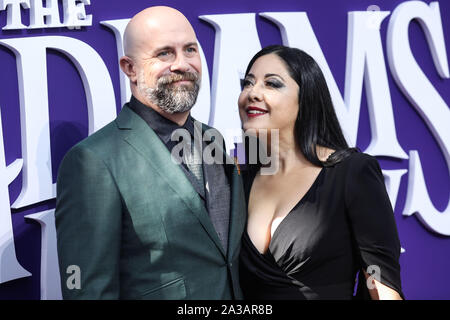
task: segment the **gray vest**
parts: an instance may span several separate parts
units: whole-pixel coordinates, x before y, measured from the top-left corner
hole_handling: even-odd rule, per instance
[[[211,219],[213,225],[223,246],[225,252],[227,252],[228,244],[229,217],[230,213],[230,186],[225,171],[224,164],[210,164],[202,163],[204,184],[203,186],[199,185],[198,181],[194,174],[185,167],[181,165],[180,166],[184,172],[194,188],[200,196],[203,201]],[[206,146],[206,142],[203,142],[203,151]]]

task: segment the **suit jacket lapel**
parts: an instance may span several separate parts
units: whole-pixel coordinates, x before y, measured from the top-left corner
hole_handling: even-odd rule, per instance
[[[206,199],[205,190],[200,190],[199,186],[198,185],[195,181],[196,177],[187,169],[181,164],[177,166],[182,170],[186,177],[189,181],[191,185],[196,191],[199,196],[204,200],[206,201]]]
[[[238,172],[237,168],[233,164],[234,168],[232,174],[230,186],[231,190],[230,220],[229,232],[228,249],[228,255],[229,259],[233,259],[233,255],[239,247],[240,242],[243,230],[244,230],[246,219],[246,208],[242,180]]]
[[[227,253],[228,259],[232,260],[234,254],[239,247],[240,242],[243,230],[244,230],[246,219],[246,204],[242,180],[234,161],[225,151],[225,146],[220,144],[216,141],[214,141],[214,137],[208,137],[206,138],[213,141],[210,143],[215,143],[217,148],[223,155],[225,172],[228,178],[230,185],[230,196],[231,200],[230,209],[230,222],[229,229],[228,248]],[[204,125],[203,127],[203,133],[207,129]]]
[[[185,204],[199,220],[203,227],[224,256],[225,254],[217,234],[207,212],[202,200],[191,184],[179,165],[173,162],[169,151],[153,130],[141,118],[125,105],[118,116],[116,120],[119,129],[124,131],[123,139],[132,146],[136,151],[146,158],[155,171],[159,173],[162,179],[178,194]]]

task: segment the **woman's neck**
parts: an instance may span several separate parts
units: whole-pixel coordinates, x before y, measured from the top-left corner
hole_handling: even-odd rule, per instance
[[[314,166],[311,162],[307,160],[295,141],[294,137],[290,138],[286,138],[282,136],[276,141],[272,141],[272,139],[268,139],[266,147],[268,154],[270,154],[271,161],[275,161],[277,163],[271,163],[271,166],[275,165],[277,168],[276,174],[284,175],[294,169]]]

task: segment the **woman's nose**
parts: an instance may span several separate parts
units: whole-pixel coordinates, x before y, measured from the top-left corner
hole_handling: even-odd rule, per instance
[[[262,94],[260,89],[257,85],[253,85],[255,86],[252,86],[248,94],[248,97],[250,101],[261,101],[262,99]]]

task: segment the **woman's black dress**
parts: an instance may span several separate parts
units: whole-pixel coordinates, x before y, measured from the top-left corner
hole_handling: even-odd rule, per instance
[[[256,249],[246,232],[244,232],[240,260],[240,280],[245,299],[352,299],[355,289],[355,280],[359,270],[366,270],[370,265],[369,274],[379,269],[379,276],[372,276],[395,290],[403,297],[401,288],[399,259],[400,253],[400,245],[392,208],[385,186],[380,166],[375,158],[363,153],[353,153],[335,165],[323,168],[309,190],[282,221],[274,232],[267,252],[263,255]],[[357,298],[369,298],[365,277],[359,271]],[[244,180],[247,203],[256,172],[247,171],[244,175]]]

